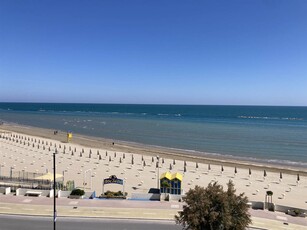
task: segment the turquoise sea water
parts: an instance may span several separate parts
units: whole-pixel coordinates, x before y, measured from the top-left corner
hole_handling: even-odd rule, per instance
[[[41,103],[0,103],[0,120],[25,125],[62,130],[87,135],[173,148],[202,152],[206,154],[217,154],[231,156],[238,158],[288,165],[307,166],[307,107],[232,106],[144,105],[96,104],[63,104]]]

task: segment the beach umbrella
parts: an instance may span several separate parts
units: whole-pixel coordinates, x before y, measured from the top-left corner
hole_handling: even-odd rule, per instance
[[[100,155],[99,150],[97,150],[97,155]]]
[[[122,163],[122,159],[121,156],[119,162]]]
[[[156,162],[156,168],[160,167],[159,166],[158,162]]]
[[[143,162],[143,167],[145,167],[146,166],[146,162],[144,160]]]
[[[184,168],[184,172],[188,171],[187,170],[185,165]]]
[[[92,150],[90,149],[89,153],[92,154]]]
[[[185,160],[184,162],[184,166],[187,166],[187,164]]]
[[[208,165],[208,169],[210,172],[211,168],[211,165],[209,163]]]
[[[106,156],[108,156],[108,152],[106,150]]]
[[[223,172],[224,171],[223,164],[221,167],[221,172]]]
[[[109,156],[109,162],[111,162],[111,156]]]
[[[84,153],[84,149],[82,147],[82,153]]]
[[[249,176],[251,176],[251,169],[249,167]]]
[[[162,158],[162,164],[164,164],[164,158]]]
[[[264,170],[264,179],[267,175],[266,170]]]
[[[237,167],[235,165],[234,173],[237,174]]]
[[[91,158],[91,153],[89,153],[89,158]]]
[[[176,163],[174,158],[173,161],[173,165],[177,164]]]
[[[74,152],[76,152],[76,146],[74,149]],[[71,147],[69,147],[69,150],[71,150]]]
[[[72,150],[71,155],[74,156],[74,152]]]
[[[102,158],[100,154],[99,156],[99,160],[102,160]]]
[[[80,152],[80,157],[82,157],[82,152]]]
[[[144,158],[142,154],[142,161],[144,161]]]
[[[123,153],[123,159],[125,159],[125,153]]]
[[[154,162],[154,157],[152,157],[152,162]]]
[[[133,166],[134,162],[134,157],[132,157],[131,163]]]
[[[301,175],[297,174],[297,182],[301,181],[300,180],[300,176]]]
[[[282,180],[282,176],[283,178],[282,173],[282,172],[280,172],[280,180]]]
[[[196,169],[198,169],[198,163],[196,161]]]
[[[114,152],[114,158],[116,158],[116,152]]]
[[[172,170],[172,164],[170,164],[169,170]]]

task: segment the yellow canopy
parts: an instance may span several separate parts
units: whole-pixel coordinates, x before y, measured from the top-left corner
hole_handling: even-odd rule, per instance
[[[50,173],[47,173],[47,174],[37,177],[34,179],[41,180],[48,180],[53,181],[54,177],[54,174]],[[56,174],[55,177],[56,175],[56,179],[61,178],[64,176],[61,174]]]
[[[170,172],[166,172],[162,174],[160,178],[160,179],[167,178],[168,180],[172,180],[171,179],[172,176]]]
[[[178,173],[174,173],[171,177],[171,180],[176,179],[180,180],[181,182],[183,178],[182,174],[181,174],[177,172]]]

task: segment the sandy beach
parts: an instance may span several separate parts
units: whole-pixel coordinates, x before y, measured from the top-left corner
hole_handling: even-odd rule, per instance
[[[307,169],[272,165],[263,165],[256,162],[239,161],[232,159],[214,158],[210,156],[202,156],[194,152],[190,153],[178,150],[148,146],[114,140],[88,137],[74,134],[71,142],[66,144],[66,133],[60,131],[56,136],[52,130],[21,126],[3,124],[0,128],[1,136],[16,136],[10,139],[0,138],[1,170],[1,175],[9,175],[11,166],[17,171],[23,171],[43,173],[52,171],[52,154],[57,148],[57,173],[64,173],[64,182],[74,180],[77,187],[85,188],[86,191],[95,190],[98,196],[102,191],[102,182],[104,178],[114,175],[125,180],[125,190],[130,197],[132,193],[146,193],[151,188],[157,187],[158,176],[167,171],[173,173],[178,172],[183,174],[183,190],[187,191],[197,185],[206,186],[211,182],[216,181],[224,187],[229,180],[233,181],[238,193],[244,192],[248,197],[250,201],[264,201],[266,192],[270,190],[274,192],[273,201],[277,204],[307,209]],[[106,185],[104,190],[118,191],[123,188],[118,185]],[[159,171],[156,167],[157,157],[159,155]],[[301,175],[300,180],[297,184],[297,174]],[[186,160],[187,169],[184,173],[184,164]],[[263,176],[266,169],[267,177]],[[211,170],[207,169],[210,163]],[[282,179],[279,178],[282,171]],[[248,174],[251,168],[251,175]],[[234,172],[237,167],[237,173]]]

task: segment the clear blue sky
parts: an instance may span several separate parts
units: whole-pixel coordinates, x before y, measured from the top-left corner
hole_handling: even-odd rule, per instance
[[[287,105],[300,105],[307,106],[307,0],[213,0],[209,1],[153,0],[124,0],[91,0],[87,1],[67,0],[52,1],[42,0],[0,0],[0,101],[39,102],[82,102],[105,103],[210,104]]]

